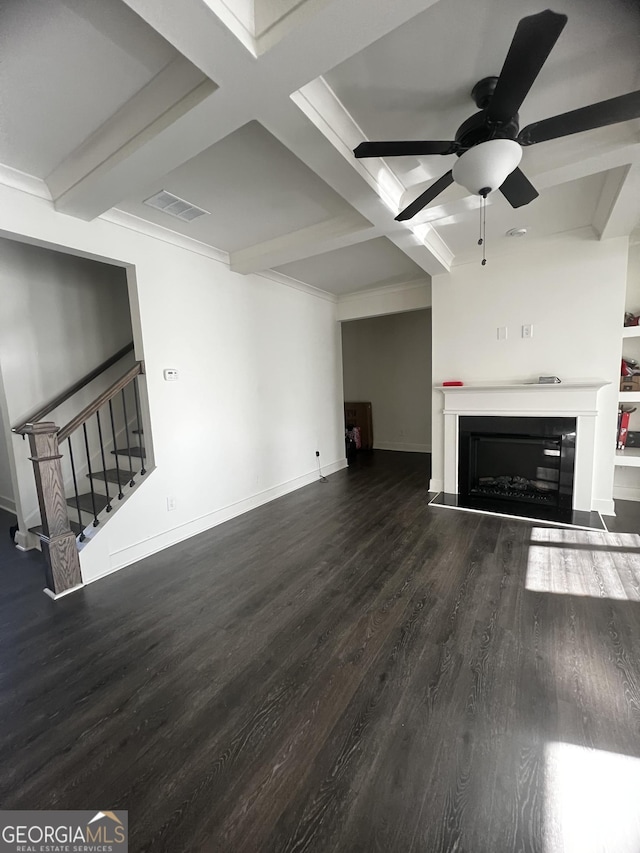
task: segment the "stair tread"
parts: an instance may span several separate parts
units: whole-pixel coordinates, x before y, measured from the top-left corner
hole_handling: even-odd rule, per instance
[[[122,455],[134,457],[139,458],[146,458],[146,455],[144,449],[136,446],[130,448],[130,451],[126,448],[113,450],[111,452],[112,455]]]
[[[68,499],[67,504],[72,507],[77,508],[88,513],[93,514],[94,511],[93,506],[94,504],[91,493],[86,493],[78,496],[77,501],[75,496]],[[95,511],[99,512],[107,506],[108,502],[107,497],[94,491],[93,497],[95,502]]]
[[[82,532],[83,528],[77,521],[70,520],[69,522],[71,530],[75,533],[76,536]],[[42,525],[38,525],[29,529],[31,532],[37,535],[41,535],[43,533],[43,529]]]
[[[107,469],[105,478],[105,471],[97,472],[93,474],[93,479],[118,484],[118,475],[120,484],[123,485],[131,480],[132,477],[135,476],[136,472],[119,469]]]

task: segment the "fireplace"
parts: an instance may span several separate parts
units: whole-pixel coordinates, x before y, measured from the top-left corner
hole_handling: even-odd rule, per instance
[[[562,520],[572,511],[576,436],[576,419],[547,417],[480,417],[460,417],[458,463],[459,504],[470,508],[521,514],[527,508],[534,516]]]
[[[430,491],[440,493],[434,500],[443,505],[521,516],[603,529],[598,510],[613,514],[613,501],[595,498],[594,479],[600,390],[611,383],[597,379],[564,380],[557,384],[541,384],[524,382],[472,383],[461,386],[433,386],[443,395],[442,432],[438,432],[438,417],[434,417],[434,445]],[[469,462],[460,458],[469,451],[460,440],[460,431],[469,427],[481,436],[474,448],[477,477],[497,479],[498,483],[478,482],[471,486],[484,494],[469,494]],[[513,455],[527,458],[524,473],[503,466]],[[534,481],[533,492],[515,476]],[[491,486],[507,494],[485,494]],[[489,470],[489,463],[497,457],[501,465]],[[600,445],[600,454],[607,446],[608,435]],[[607,389],[612,397],[615,389]]]

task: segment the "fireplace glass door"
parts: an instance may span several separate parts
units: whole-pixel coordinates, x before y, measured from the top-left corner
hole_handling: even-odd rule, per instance
[[[501,436],[476,434],[471,438],[469,495],[483,496],[493,499],[503,499],[558,506],[559,498],[561,439],[526,436]]]
[[[549,516],[572,509],[576,424],[575,418],[495,417],[461,417],[459,424],[459,495],[462,505],[508,512],[508,504],[534,504],[549,512]]]

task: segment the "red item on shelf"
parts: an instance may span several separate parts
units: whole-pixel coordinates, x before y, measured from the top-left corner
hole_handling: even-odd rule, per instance
[[[463,386],[464,383],[461,381],[456,381],[458,380],[454,381],[444,381],[442,384],[443,387],[456,387]]]
[[[617,443],[617,449],[621,450],[625,448],[627,440],[628,427],[629,427],[630,412],[621,412],[620,415],[618,436]]]

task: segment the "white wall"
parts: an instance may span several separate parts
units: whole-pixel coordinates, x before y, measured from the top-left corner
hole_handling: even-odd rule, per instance
[[[626,302],[626,310],[631,312],[636,315],[640,314],[640,241],[629,245],[628,272],[628,276]]]
[[[132,562],[286,492],[317,479],[316,449],[319,453],[325,474],[345,466],[344,453],[340,340],[334,301],[281,285],[264,277],[233,274],[222,262],[100,220],[88,223],[57,214],[49,202],[0,186],[0,228],[129,265],[136,356],[144,359],[156,468],[81,554],[82,575],[87,581]],[[166,383],[161,373],[167,366],[180,370],[179,382]],[[176,497],[177,510],[167,512],[167,496]]]
[[[6,410],[6,402],[2,382],[1,372],[0,374],[0,508],[4,509],[12,513],[16,511],[13,480],[11,465],[9,454],[9,442],[7,438],[10,429],[8,414]]]
[[[22,243],[0,238],[0,368],[4,390],[3,404],[9,424],[14,426],[112,355],[132,340],[132,332],[125,269]],[[4,430],[0,443],[10,447],[15,459],[13,490],[22,531],[38,522],[39,513],[28,443]],[[78,394],[67,404],[52,413],[50,419],[62,426],[99,393],[94,384]],[[121,365],[113,367],[106,379],[111,381],[125,368]]]
[[[602,378],[612,382],[599,392],[594,479],[594,508],[611,513],[620,347],[620,329],[623,310],[627,267],[627,237],[599,242],[586,230],[518,249],[514,254],[490,257],[485,268],[476,263],[455,267],[451,273],[433,278],[433,384],[453,379],[469,382],[510,380],[524,381],[551,374],[567,379]],[[443,394],[433,390],[433,488],[442,489],[443,465]],[[522,324],[534,324],[534,338],[525,341],[521,336]],[[508,340],[497,340],[497,327],[508,327]]]
[[[368,401],[372,403],[374,447],[380,449],[430,452],[431,446],[431,310],[416,311],[342,323],[343,374],[345,401]]]

